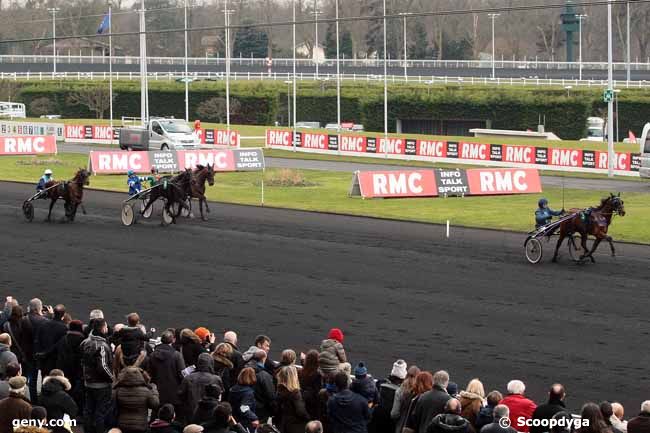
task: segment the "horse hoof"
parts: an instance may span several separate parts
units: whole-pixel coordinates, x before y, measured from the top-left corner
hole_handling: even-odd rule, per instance
[[[556,263],[558,262],[557,257],[553,257],[552,259],[552,263]]]

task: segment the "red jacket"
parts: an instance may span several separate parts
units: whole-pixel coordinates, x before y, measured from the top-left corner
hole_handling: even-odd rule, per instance
[[[510,412],[509,418],[512,426],[514,429],[520,432],[529,432],[530,428],[526,425],[521,426],[517,424],[518,417],[523,417],[526,419],[531,419],[534,411],[537,406],[533,401],[520,394],[511,394],[501,400],[499,404],[505,405],[509,408]]]

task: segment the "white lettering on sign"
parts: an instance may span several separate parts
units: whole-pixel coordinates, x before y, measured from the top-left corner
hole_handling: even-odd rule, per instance
[[[112,140],[113,138],[113,134],[112,130],[110,126],[94,126],[93,135],[93,139]]]
[[[209,164],[218,169],[228,169],[228,153],[224,152],[195,152],[187,151],[185,154],[185,168],[194,167],[197,165],[207,166]]]
[[[290,146],[290,131],[279,131],[269,130],[268,133],[268,145],[275,145]]]
[[[399,174],[373,174],[373,188],[375,195],[405,195],[409,193],[414,194],[419,194],[423,192],[423,188],[421,184],[422,180],[422,175],[419,173],[412,173],[407,175],[406,173],[401,173]]]
[[[444,142],[438,141],[431,141],[421,140],[420,142],[419,155],[422,156],[441,157],[445,154],[443,152],[444,150]]]
[[[483,171],[479,173],[480,177],[480,183],[481,191],[488,192],[500,192],[527,191],[528,187],[526,180],[526,171],[517,170],[515,171],[494,171],[496,172]]]
[[[23,138],[21,137],[9,137],[4,140],[4,153],[41,153],[45,152],[45,137],[38,137],[34,138],[28,137]]]
[[[553,149],[552,153],[551,164],[552,165],[577,167],[579,164],[579,151],[577,150],[557,149]]]
[[[236,131],[230,131],[230,133],[227,131],[216,130],[215,144],[222,145],[231,146],[235,146],[238,144],[237,135],[238,135]]]
[[[303,134],[303,147],[306,148],[322,149],[326,149],[326,145],[325,140],[326,136],[322,134]]]
[[[363,137],[345,136],[341,136],[340,150],[343,151],[359,152],[363,152]]]
[[[378,152],[381,153],[402,154],[403,152],[404,140],[397,138],[388,138],[387,140],[382,138],[380,141],[379,150]]]
[[[505,161],[509,162],[532,163],[532,148],[528,147],[518,146],[507,146],[506,149]]]
[[[121,171],[125,172],[129,170],[140,171],[143,169],[142,162],[142,157],[140,153],[136,152],[124,152],[120,153],[114,152],[116,153],[100,153],[98,157],[98,167],[97,171]]]
[[[621,170],[627,170],[628,167],[627,154],[623,153],[616,153],[614,160],[614,169]],[[600,152],[598,160],[598,168],[604,169],[608,169],[608,161],[609,157],[607,152]]]
[[[462,150],[461,159],[472,159],[487,160],[487,144],[467,143],[462,143]]]
[[[71,125],[67,125],[69,126],[66,126],[66,138],[79,139],[84,139],[85,137],[85,130],[84,126]]]

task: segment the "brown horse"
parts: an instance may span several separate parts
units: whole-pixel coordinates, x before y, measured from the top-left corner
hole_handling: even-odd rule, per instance
[[[176,219],[180,214],[183,208],[189,210],[185,203],[186,194],[185,191],[189,188],[192,178],[191,170],[187,169],[173,177],[160,183],[160,185],[151,189],[145,208],[140,213],[145,214],[155,201],[161,198],[165,201],[164,210],[162,210],[172,216],[172,223],[176,223]]]
[[[195,170],[193,171],[193,175],[191,185],[190,197],[199,199],[199,207],[202,221],[207,221],[207,215],[204,215],[203,208],[204,204],[207,213],[211,213],[210,212],[205,195],[206,185],[205,187],[206,180],[210,187],[214,185],[214,169],[212,165],[208,164],[207,166],[197,165]]]
[[[612,256],[615,256],[615,249],[613,244],[612,237],[607,234],[609,227],[615,214],[622,216],[625,215],[624,203],[619,194],[616,196],[610,193],[610,196],[601,200],[601,204],[597,207],[593,208],[589,214],[586,223],[583,219],[582,214],[583,210],[577,209],[572,209],[569,211],[575,215],[571,218],[561,223],[560,228],[560,234],[552,261],[556,262],[560,246],[564,239],[571,236],[575,233],[580,234],[583,253],[580,259],[589,258],[595,264],[593,254],[604,239],[609,243]],[[596,238],[589,253],[586,242],[589,235]]]
[[[64,182],[50,181],[45,184],[45,194],[51,201],[47,218],[47,222],[51,221],[51,215],[54,205],[60,197],[66,202],[64,203],[65,214],[68,222],[74,221],[78,206],[81,206],[83,214],[87,214],[82,203],[84,186],[89,185],[90,172],[85,169],[80,168],[72,179]]]

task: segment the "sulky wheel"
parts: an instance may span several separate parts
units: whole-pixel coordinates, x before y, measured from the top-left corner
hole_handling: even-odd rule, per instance
[[[24,201],[22,208],[25,219],[29,222],[33,222],[32,221],[34,217],[34,208],[32,203],[28,201],[26,201],[25,203]]]
[[[532,264],[536,264],[540,262],[543,255],[543,251],[541,242],[536,238],[529,238],[525,244],[525,254],[528,261]]]
[[[169,212],[168,213],[167,208],[168,207],[164,206],[162,212],[162,218],[163,224],[167,225],[172,224],[174,220],[174,216]],[[170,210],[173,212],[173,205]]]
[[[148,203],[149,199],[150,198],[143,198],[141,202],[141,208],[140,210],[143,217],[143,218],[148,219],[150,218],[153,212],[154,207],[153,203],[145,212],[145,209]]]
[[[126,203],[122,206],[121,217],[122,223],[126,226],[130,226],[135,223],[136,219],[135,211],[134,210],[132,204],[128,203]]]

